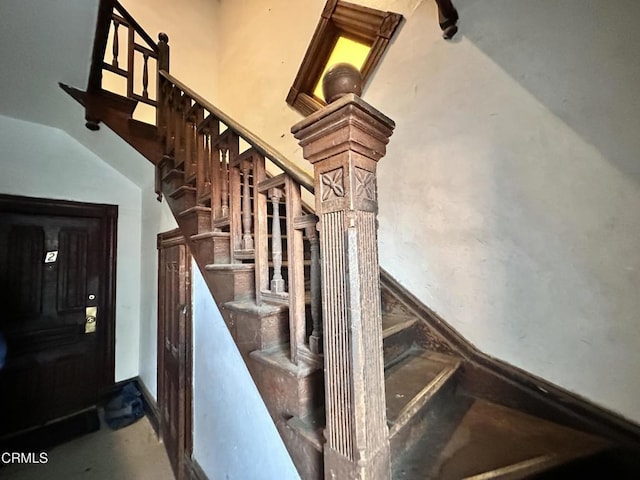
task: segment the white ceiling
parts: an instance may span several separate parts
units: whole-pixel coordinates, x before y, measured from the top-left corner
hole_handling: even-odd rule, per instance
[[[150,183],[148,162],[107,128],[103,126],[98,132],[91,132],[84,127],[84,109],[58,87],[58,81],[85,90],[88,79],[99,0],[0,0],[0,98],[0,115],[46,125],[64,130],[82,144],[134,182],[141,186]]]

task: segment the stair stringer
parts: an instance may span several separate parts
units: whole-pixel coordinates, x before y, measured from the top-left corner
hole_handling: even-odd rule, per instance
[[[383,296],[391,296],[416,318],[419,332],[417,340],[423,348],[460,358],[463,362],[458,377],[458,389],[470,396],[487,400],[555,423],[603,437],[615,443],[634,449],[640,449],[640,426],[581,397],[543,379],[486,354],[475,347],[431,309],[426,306],[392,277],[388,272],[381,268],[381,285]]]

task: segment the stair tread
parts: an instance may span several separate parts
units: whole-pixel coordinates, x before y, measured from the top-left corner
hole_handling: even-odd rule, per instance
[[[316,365],[307,362],[303,359],[300,359],[297,364],[291,362],[289,344],[278,345],[266,350],[255,350],[250,353],[251,358],[255,360],[286,372],[290,375],[299,378],[306,377],[318,369]]]
[[[287,421],[287,425],[293,430],[297,432],[312,444],[318,451],[322,451],[324,441],[323,436],[323,432],[325,425],[325,412],[323,407],[315,410],[303,417],[294,416]]]
[[[438,391],[457,370],[461,362],[456,359],[432,352],[416,348],[409,351],[407,355],[391,366],[385,371],[386,395],[387,421],[391,429],[391,435],[408,423],[413,415]]]
[[[208,264],[205,266],[205,270],[210,271],[223,271],[244,270],[254,270],[254,264],[238,263],[234,264]]]
[[[477,480],[525,478],[571,460],[594,454],[608,447],[609,443],[600,438],[499,405],[483,400],[475,400],[439,454],[436,462],[425,462],[424,451],[435,448],[427,434],[394,469],[394,478],[404,480],[421,479],[456,480],[462,479]]]
[[[184,173],[182,170],[174,169],[170,169],[162,178],[162,182],[168,182],[171,180],[176,178],[179,179],[183,177]]]
[[[188,192],[193,192],[194,194],[196,190],[195,187],[188,186],[186,185],[182,185],[169,194],[169,197],[176,199],[179,198],[184,195]]]
[[[230,238],[230,232],[202,232],[204,233],[195,234],[190,237],[192,241],[208,240],[214,238]]]
[[[414,325],[417,321],[417,318],[406,314],[383,314],[382,317],[383,334],[383,338],[386,338]]]
[[[190,207],[178,213],[178,216],[181,217],[189,215],[198,212],[211,212],[211,208],[199,205],[194,205],[196,206]]]

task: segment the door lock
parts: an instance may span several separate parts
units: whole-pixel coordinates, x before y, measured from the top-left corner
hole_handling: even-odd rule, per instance
[[[92,306],[90,307],[86,307],[85,322],[85,334],[90,334],[96,332],[97,322],[97,306]]]

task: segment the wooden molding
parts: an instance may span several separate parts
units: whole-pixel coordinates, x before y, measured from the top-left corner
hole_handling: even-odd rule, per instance
[[[190,456],[185,456],[184,462],[185,468],[187,471],[187,478],[190,480],[209,480],[208,476],[205,473],[199,464],[195,459]]]
[[[326,63],[339,37],[345,36],[371,46],[371,50],[361,70],[365,86],[387,48],[392,37],[403,18],[400,14],[382,11],[345,2],[341,0],[328,0],[304,57],[293,84],[285,101],[301,113],[306,116],[324,107],[326,103],[313,95],[313,90],[318,81]]]
[[[138,388],[142,394],[144,401],[144,406],[145,412],[155,432],[156,436],[160,435],[159,423],[160,419],[160,414],[157,402],[153,397],[144,383],[140,377],[136,377],[134,380]]]
[[[460,378],[460,388],[476,396],[564,425],[608,438],[625,445],[635,448],[640,448],[640,425],[545,380],[483,353],[465,339],[461,334],[451,327],[438,315],[427,307],[401,285],[387,272],[381,269],[381,287],[389,291],[411,312],[421,319],[420,323],[429,338],[429,348],[445,353],[452,353],[465,359]]]

